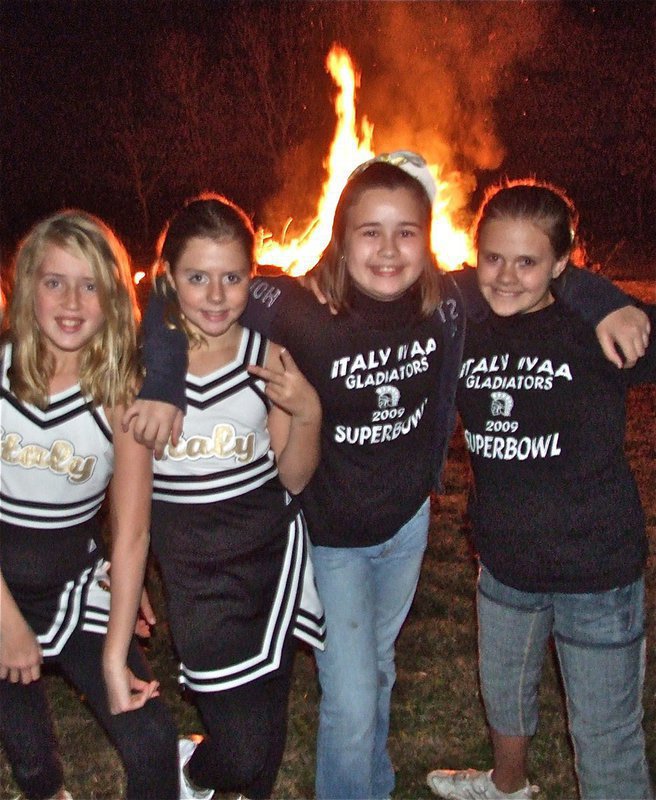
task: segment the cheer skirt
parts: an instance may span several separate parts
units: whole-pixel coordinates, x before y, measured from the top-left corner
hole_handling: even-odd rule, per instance
[[[181,662],[179,680],[182,685],[196,692],[224,691],[251,682],[276,671],[280,667],[283,645],[290,634],[313,646],[324,649],[325,622],[312,571],[305,520],[297,506],[288,505],[279,491],[282,504],[271,513],[271,487],[264,490],[264,502],[253,501],[253,491],[235,500],[192,506],[153,501],[152,542],[164,579],[172,638]],[[266,506],[267,514],[259,513]]]

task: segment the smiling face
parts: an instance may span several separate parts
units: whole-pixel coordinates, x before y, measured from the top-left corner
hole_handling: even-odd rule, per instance
[[[348,211],[344,239],[344,255],[349,275],[354,283],[364,294],[381,301],[392,301],[404,294],[420,277],[430,259],[424,209],[413,192],[406,188],[381,188],[367,189]]]
[[[236,239],[215,239],[195,237],[189,239],[175,265],[167,265],[168,279],[176,290],[181,310],[190,329],[211,342],[223,336],[240,317],[247,304],[251,271],[250,257],[242,243]]]
[[[553,302],[550,286],[552,280],[560,274],[566,266],[568,257],[556,259],[549,237],[540,227],[529,219],[500,217],[484,222],[478,236],[477,276],[480,290],[494,312],[501,317],[528,313],[540,310]]]
[[[35,319],[46,346],[58,361],[81,350],[103,326],[105,321],[99,298],[97,283],[90,265],[87,261],[54,244],[47,244],[35,275],[34,313]]]

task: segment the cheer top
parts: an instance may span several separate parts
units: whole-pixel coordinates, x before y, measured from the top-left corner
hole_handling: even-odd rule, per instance
[[[603,591],[635,581],[643,571],[647,548],[644,519],[637,487],[624,452],[627,386],[656,379],[656,344],[653,336],[647,355],[632,369],[620,370],[605,359],[593,330],[556,301],[541,311],[501,318],[490,311],[478,322],[469,321],[458,391],[458,405],[475,478],[469,504],[475,541],[482,562],[499,581],[524,591],[570,593]]]
[[[111,430],[103,410],[83,396],[78,385],[50,397],[45,410],[20,402],[10,390],[8,375],[13,348],[7,343],[2,356],[2,382],[0,390],[1,454],[0,520],[2,527],[0,559],[3,575],[21,612],[36,635],[45,658],[57,657],[76,628],[101,635],[106,633],[110,602],[106,564],[103,559],[101,530],[97,514],[113,471],[113,450]]]
[[[54,530],[81,524],[94,517],[102,504],[107,486],[112,475],[114,459],[111,429],[102,408],[95,408],[89,398],[84,397],[78,384],[50,397],[45,410],[20,402],[10,391],[8,373],[11,363],[12,347],[6,344],[2,361],[2,383],[0,393],[1,457],[0,521],[29,528]]]
[[[184,430],[177,447],[167,443],[162,460],[154,461],[153,499],[174,503],[210,503],[222,501],[244,494],[262,486],[278,474],[267,426],[269,403],[264,393],[264,382],[256,379],[245,370],[248,365],[264,365],[267,341],[256,332],[244,329],[236,357],[231,363],[203,377],[188,374],[186,380],[187,412],[184,422]]]

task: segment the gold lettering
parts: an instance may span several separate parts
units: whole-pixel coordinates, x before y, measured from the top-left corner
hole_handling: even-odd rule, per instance
[[[186,459],[195,460],[215,457],[223,460],[233,458],[242,463],[249,463],[253,460],[255,449],[255,433],[251,432],[245,435],[238,435],[233,425],[226,423],[220,423],[214,426],[211,437],[200,435],[191,436],[187,439],[181,437],[176,448],[169,443],[166,448],[165,457],[178,461]]]
[[[85,456],[76,455],[74,445],[66,440],[56,440],[49,448],[33,443],[22,445],[22,437],[15,433],[6,433],[3,430],[0,451],[0,458],[5,463],[19,466],[26,469],[36,468],[49,471],[58,475],[65,475],[70,482],[80,484],[89,480],[93,473],[97,460],[95,456]]]

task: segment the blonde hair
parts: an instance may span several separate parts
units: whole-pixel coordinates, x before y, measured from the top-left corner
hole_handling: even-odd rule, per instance
[[[19,245],[14,263],[13,284],[5,322],[9,339],[13,344],[12,364],[9,373],[11,391],[22,401],[44,408],[48,404],[49,384],[55,369],[54,359],[47,349],[35,317],[34,299],[37,274],[48,246],[54,245],[89,264],[97,287],[98,299],[104,318],[103,326],[81,350],[79,381],[82,392],[91,398],[95,405],[113,406],[132,402],[138,378],[136,331],[140,316],[136,300],[127,252],[110,228],[98,218],[86,212],[73,209],[59,212],[36,224]]]

